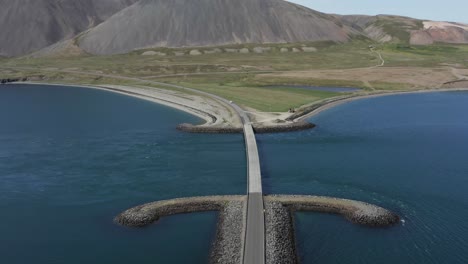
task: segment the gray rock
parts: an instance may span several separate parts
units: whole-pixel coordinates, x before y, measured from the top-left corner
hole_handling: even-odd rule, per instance
[[[161,56],[166,56],[166,53],[159,52],[153,51],[146,51],[144,52],[140,55],[145,56],[156,56],[154,55]]]
[[[189,55],[196,56],[202,55],[202,54],[199,50],[195,49],[196,50],[191,50],[189,53]]]
[[[253,49],[254,54],[255,53],[259,53],[259,54],[264,52],[264,49],[261,47],[256,47],[254,48]]]
[[[141,54],[143,56],[153,56],[157,54],[155,51],[146,51]]]
[[[227,48],[223,49],[226,51],[224,52],[231,53],[237,53],[240,51],[237,49]]]
[[[289,49],[287,48],[281,48],[280,51],[281,53],[285,53],[289,52]]]
[[[239,50],[240,53],[245,54],[249,53],[250,52],[248,48],[243,48]]]
[[[285,207],[280,203],[276,202],[265,202],[265,226],[266,230],[265,234],[266,244],[265,252],[266,256],[266,263],[272,264],[276,263],[287,264],[294,264],[298,263],[295,245],[293,224],[291,214],[289,209]]]
[[[240,264],[243,250],[242,245],[243,233],[241,232],[243,229],[244,209],[244,202],[238,201],[232,201],[227,203],[223,210],[220,211],[216,239],[211,254],[210,263],[236,264]]]
[[[210,50],[205,50],[204,53],[207,54],[212,54],[221,53],[222,51],[221,49],[217,48]]]
[[[314,47],[302,47],[302,50],[305,52],[315,52],[318,50]]]

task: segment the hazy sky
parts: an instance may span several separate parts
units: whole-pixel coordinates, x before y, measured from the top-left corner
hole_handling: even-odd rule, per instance
[[[390,14],[407,16],[424,19],[461,22],[468,23],[468,0],[394,0],[308,0],[288,0],[288,1],[300,4],[316,10],[327,13],[346,14],[366,14],[370,15],[383,14]]]

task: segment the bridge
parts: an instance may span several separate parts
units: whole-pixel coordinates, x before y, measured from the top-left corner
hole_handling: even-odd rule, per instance
[[[248,197],[244,243],[243,264],[265,264],[265,225],[264,208],[262,187],[260,163],[257,144],[254,131],[250,119],[243,109],[233,102],[227,102],[227,100],[223,98],[214,96],[219,100],[229,103],[239,115],[243,124],[244,135],[247,161],[248,191]]]
[[[248,166],[248,196],[247,209],[246,230],[244,244],[244,251],[243,264],[265,264],[265,228],[264,209],[262,189],[260,165],[257,145],[254,132],[251,123],[244,123],[244,133]]]
[[[244,240],[241,260],[243,264],[265,264],[266,254],[264,199],[262,191],[261,173],[258,149],[254,131],[250,119],[244,110],[234,103],[219,96],[193,89],[176,85],[144,80],[138,78],[72,71],[59,71],[102,76],[120,79],[137,81],[186,90],[207,96],[223,102],[229,105],[236,111],[242,122],[246,149],[248,181],[248,198],[244,224]],[[276,196],[266,198],[267,204],[272,201],[280,202],[281,204],[291,206],[303,211],[315,211],[340,214],[353,222],[370,226],[389,226],[398,223],[400,219],[396,214],[377,206],[350,200],[329,197],[307,196]],[[161,217],[179,213],[219,210],[229,202],[238,202],[243,203],[243,196],[236,196],[218,197],[193,197],[186,199],[175,199],[150,203],[132,208],[117,216],[115,220],[120,224],[130,226],[145,226],[152,223]],[[268,250],[269,260],[274,259],[294,260],[296,256],[294,248],[288,251],[281,247],[281,250]],[[275,223],[274,229],[284,230],[283,225],[292,227],[291,218],[287,216],[283,223]],[[242,250],[233,247],[231,243],[224,247],[238,252]],[[233,234],[227,234],[238,238],[237,232]],[[293,238],[288,245],[294,245]],[[226,254],[230,259],[234,254]],[[230,236],[226,241],[233,241]]]
[[[246,214],[244,243],[243,260],[243,264],[265,264],[265,226],[264,207],[262,187],[260,163],[257,144],[252,124],[250,118],[242,108],[235,103],[224,98],[213,94],[177,85],[170,85],[153,81],[153,83],[163,85],[169,86],[194,92],[205,95],[223,102],[231,106],[236,111],[240,118],[243,125],[243,129],[245,142],[247,162],[248,192],[248,198]]]

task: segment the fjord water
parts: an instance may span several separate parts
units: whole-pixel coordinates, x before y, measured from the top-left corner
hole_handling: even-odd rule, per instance
[[[150,227],[139,229],[121,227],[113,223],[113,217],[125,209],[147,202],[178,197],[227,194],[241,194],[245,192],[245,157],[241,135],[198,135],[179,132],[175,130],[176,125],[183,122],[197,123],[202,121],[185,113],[150,102],[118,94],[93,89],[50,86],[7,85],[0,88],[0,263],[207,263],[216,227],[217,213],[203,213],[182,215],[165,218]]]
[[[304,263],[468,263],[468,171],[468,92],[445,92],[435,93],[396,95],[355,101],[324,111],[310,120],[318,125],[314,130],[287,134],[264,135],[258,136],[265,191],[270,193],[324,195],[361,200],[383,206],[400,214],[404,222],[397,226],[383,229],[370,228],[354,225],[339,216],[310,213],[299,213],[295,215],[296,232],[299,256]]]

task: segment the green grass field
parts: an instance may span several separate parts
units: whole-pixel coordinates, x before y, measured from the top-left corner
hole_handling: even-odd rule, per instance
[[[177,84],[210,92],[222,96],[246,106],[263,111],[284,111],[288,109],[338,95],[334,93],[284,88],[265,88],[266,85],[298,85],[359,87],[365,90],[398,90],[407,88],[407,84],[382,82],[364,83],[357,79],[341,80],[331,79],[326,76],[318,78],[309,78],[303,77],[287,78],[271,75],[267,78],[256,78],[264,73],[303,71],[318,69],[346,69],[371,67],[381,63],[376,54],[370,52],[369,46],[373,44],[386,60],[385,67],[417,67],[438,68],[444,65],[455,65],[462,68],[468,68],[468,45],[457,45],[439,44],[428,46],[412,46],[405,44],[380,44],[364,40],[355,40],[349,43],[342,44],[327,42],[263,45],[271,48],[270,51],[260,54],[251,52],[247,54],[231,53],[206,54],[198,56],[172,56],[173,49],[153,49],[170,55],[166,56],[142,56],[143,51],[137,51],[122,55],[104,56],[53,57],[35,58],[0,59],[0,78],[32,76],[47,82],[78,84],[90,84],[155,85],[141,81],[117,79],[110,76],[98,76],[102,75],[124,76]],[[281,53],[280,48],[299,48],[303,46],[316,47],[317,52]],[[251,50],[258,45],[228,46],[237,49],[245,47]],[[188,53],[188,48],[175,50]],[[200,48],[201,51],[214,48]],[[91,73],[95,75],[82,74],[82,72]]]

